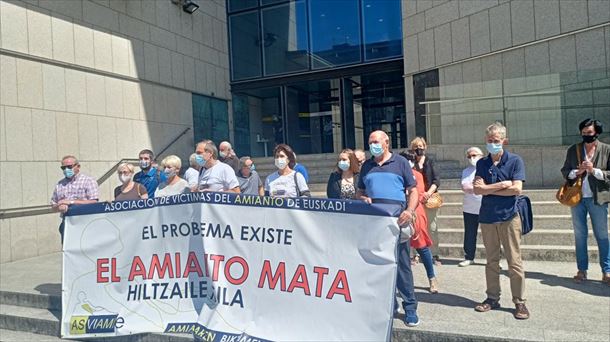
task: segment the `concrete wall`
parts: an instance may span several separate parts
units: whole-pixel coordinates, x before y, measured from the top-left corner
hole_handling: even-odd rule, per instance
[[[585,117],[595,117],[606,122],[610,111],[610,2],[603,0],[457,0],[451,1],[403,0],[403,20],[405,80],[407,96],[407,110],[410,117],[414,115],[413,92],[413,75],[431,69],[439,69],[439,92],[441,100],[483,97],[492,97],[484,100],[472,100],[441,103],[440,110],[440,119],[430,125],[429,132],[438,132],[428,138],[438,144],[456,144],[476,142],[475,132],[481,132],[486,125],[497,119],[503,120],[509,128],[511,140],[516,144],[564,145],[572,142],[572,138],[565,136],[577,134],[577,123]],[[543,96],[529,96],[536,91],[552,92]]]
[[[144,148],[161,149],[187,127],[193,127],[191,92],[230,100],[225,0],[199,1],[201,8],[191,16],[168,0],[44,0],[10,1],[0,0],[0,205],[1,209],[48,204],[55,184],[62,176],[59,166],[61,157],[72,153],[81,160],[81,172],[98,178],[121,158],[136,158],[138,151]],[[42,216],[0,220],[0,262],[7,262],[49,253],[60,250],[57,215]],[[193,150],[193,130],[166,151],[187,158]],[[111,191],[118,183],[113,176],[100,187],[100,200],[112,200]]]

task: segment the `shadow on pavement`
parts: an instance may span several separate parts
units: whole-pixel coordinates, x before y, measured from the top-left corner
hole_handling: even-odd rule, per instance
[[[555,287],[558,286],[582,292],[586,294],[603,297],[606,297],[610,295],[610,287],[604,284],[602,284],[600,280],[588,280],[583,283],[575,283],[571,277],[562,277],[555,275],[538,272],[530,272],[526,271],[525,274],[526,279],[536,279],[540,280],[541,284]]]
[[[34,289],[38,291],[42,294],[44,294],[52,296],[61,296],[61,284],[49,283],[45,283],[37,286]]]

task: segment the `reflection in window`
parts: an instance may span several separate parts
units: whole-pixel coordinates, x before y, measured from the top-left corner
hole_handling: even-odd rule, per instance
[[[213,141],[218,142],[229,139],[228,110],[227,101],[200,95],[192,94],[193,114],[193,123],[194,137],[196,142],[206,139],[210,139]]]
[[[363,0],[363,9],[365,53],[365,60],[371,60],[383,58],[402,56],[402,37],[400,0],[386,0],[382,1],[376,0]]]
[[[263,37],[258,43],[264,47],[265,65],[265,74],[270,75],[304,70],[308,70],[308,51],[307,18],[305,1],[297,1],[263,10]]]
[[[248,9],[253,8],[258,6],[258,0],[228,0],[229,12],[233,12]]]
[[[244,95],[233,94],[233,121],[234,137],[233,144],[236,151],[242,156],[251,154],[250,145],[250,135],[249,108],[248,97]]]
[[[357,1],[349,0],[337,0],[333,1],[323,0],[310,0],[310,20],[312,47],[312,66],[314,69],[359,62],[361,44],[359,24],[359,10]]]
[[[229,17],[232,72],[233,79],[236,80],[261,76],[261,65],[258,12],[254,11],[235,15]]]

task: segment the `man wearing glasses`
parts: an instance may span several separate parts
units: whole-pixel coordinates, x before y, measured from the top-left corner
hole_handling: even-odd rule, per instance
[[[54,190],[51,200],[52,207],[54,211],[59,212],[62,219],[59,229],[61,236],[61,240],[63,245],[64,233],[64,215],[67,211],[70,205],[88,204],[97,202],[99,197],[98,184],[93,178],[80,173],[80,165],[74,156],[69,155],[62,158],[61,166],[64,176],[57,184]]]
[[[476,311],[483,312],[499,308],[500,290],[500,250],[502,245],[508,263],[512,300],[515,305],[514,318],[519,319],[529,319],[529,312],[525,305],[524,293],[525,289],[525,277],[520,250],[521,230],[521,223],[516,204],[517,197],[522,191],[522,184],[525,179],[525,169],[523,161],[520,156],[510,153],[502,148],[507,141],[506,136],[506,127],[497,122],[486,128],[486,145],[489,155],[477,162],[473,186],[475,195],[483,195],[479,215],[479,219],[487,260],[485,271],[487,290],[487,299],[474,307]]]

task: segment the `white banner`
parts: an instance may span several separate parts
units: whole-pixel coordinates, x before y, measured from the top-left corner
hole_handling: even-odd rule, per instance
[[[188,194],[146,200],[105,203],[72,207],[66,218],[63,266],[61,336],[68,338],[100,337],[150,332],[189,333],[204,341],[337,340],[377,341],[390,339],[396,272],[395,250],[399,229],[392,214],[396,207],[385,205],[368,205],[363,202],[305,198],[287,199],[209,192]]]

